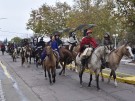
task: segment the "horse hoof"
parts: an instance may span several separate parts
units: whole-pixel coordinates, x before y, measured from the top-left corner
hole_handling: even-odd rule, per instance
[[[80,87],[81,88],[84,86],[81,84]]]
[[[99,88],[97,88],[97,91],[101,91],[101,89]]]
[[[61,75],[61,73],[58,74]]]
[[[63,74],[63,76],[66,76],[66,74]]]
[[[104,82],[104,79],[102,79],[102,82]]]
[[[89,87],[91,87],[90,83],[88,86]]]

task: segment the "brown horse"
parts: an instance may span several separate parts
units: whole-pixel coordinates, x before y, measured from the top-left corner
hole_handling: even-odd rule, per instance
[[[108,65],[111,70],[110,76],[108,80],[108,84],[109,83],[112,76],[113,76],[115,86],[117,86],[116,75],[115,70],[116,72],[116,70],[119,66],[119,64],[123,56],[125,55],[129,57],[133,58],[134,56],[131,50],[131,48],[128,43],[127,43],[123,45],[114,50],[109,54],[108,59],[109,64]],[[101,69],[102,80],[104,80],[102,73],[102,71]]]
[[[50,84],[52,84],[52,81],[51,76],[53,79],[53,83],[55,83],[56,70],[57,60],[57,59],[51,47],[52,46],[46,46],[46,55],[47,55],[44,61],[43,62],[43,68],[45,73],[45,77],[47,77],[46,74],[46,70],[47,70]]]
[[[67,49],[63,47],[62,46],[59,50],[60,56],[60,61],[59,59],[61,66],[62,64],[62,69],[59,74],[60,76],[62,73],[65,74],[65,69],[66,65],[71,63],[73,61],[73,57],[71,52]],[[64,64],[63,65],[63,63],[64,63]]]

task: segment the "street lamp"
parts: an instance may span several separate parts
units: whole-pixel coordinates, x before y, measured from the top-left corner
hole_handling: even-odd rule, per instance
[[[115,44],[114,48],[116,49],[117,45],[116,47],[117,41],[118,34],[113,34],[113,36],[115,40]]]

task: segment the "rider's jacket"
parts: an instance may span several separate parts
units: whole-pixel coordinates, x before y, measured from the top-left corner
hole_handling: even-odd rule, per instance
[[[75,37],[76,36],[72,37],[69,37],[69,42],[70,44],[77,43],[77,41]]]
[[[52,49],[58,51],[58,44],[56,40],[52,41],[50,44]]]
[[[103,45],[111,45],[112,43],[111,39],[109,38],[104,38],[103,41]]]
[[[45,46],[45,42],[43,41],[39,41],[37,45],[37,47],[41,47],[44,48]]]
[[[80,48],[84,47],[86,45],[90,45],[94,48],[96,48],[98,45],[95,39],[91,37],[84,37],[81,42],[80,44]]]
[[[63,44],[61,40],[59,38],[57,39],[56,40],[56,41],[58,45],[59,46]]]

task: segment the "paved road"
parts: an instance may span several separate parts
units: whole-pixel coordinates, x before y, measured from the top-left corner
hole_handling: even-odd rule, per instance
[[[59,70],[57,70],[56,82],[55,84],[51,86],[49,85],[49,81],[44,79],[44,73],[41,67],[37,68],[36,68],[34,64],[31,64],[30,67],[22,67],[20,61],[20,59],[16,60],[18,61],[13,63],[11,57],[7,54],[3,56],[0,53],[0,59],[7,69],[7,71],[11,78],[8,78],[7,74],[5,75],[3,70],[3,66],[0,70],[0,77],[2,85],[2,87],[5,97],[6,101],[135,101],[135,95],[134,97],[135,91],[135,86],[133,85],[126,84],[122,83],[118,83],[118,87],[114,87],[114,84],[112,80],[110,84],[107,84],[107,80],[104,81],[106,82],[100,82],[101,91],[97,91],[96,88],[95,80],[93,80],[91,88],[87,87],[87,84],[89,80],[89,75],[84,73],[83,78],[84,83],[82,88],[80,88],[78,74],[69,70],[66,70],[66,76],[59,76],[58,73]],[[120,71],[124,69],[125,68],[130,68],[132,67],[125,65],[121,65],[124,66],[119,68],[122,69],[118,71]],[[5,100],[0,100],[0,101],[4,101]]]

